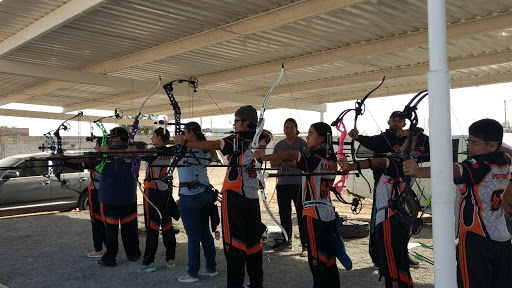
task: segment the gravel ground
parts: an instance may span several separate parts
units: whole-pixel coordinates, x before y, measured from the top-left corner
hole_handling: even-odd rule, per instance
[[[0,276],[0,283],[8,287],[166,287],[226,287],[226,266],[221,240],[215,241],[219,277],[200,276],[200,281],[192,284],[178,282],[177,278],[187,272],[187,237],[183,230],[177,236],[176,268],[166,268],[164,262],[164,246],[160,243],[156,257],[157,271],[150,273],[136,272],[140,263],[128,262],[121,244],[118,256],[118,267],[98,267],[95,259],[86,257],[86,253],[92,249],[91,226],[88,211],[72,211],[63,213],[52,213],[4,218],[0,218],[0,229],[3,233],[0,242],[1,251]],[[264,244],[264,259],[263,263],[265,287],[312,287],[312,278],[307,261],[307,257],[300,257],[300,242],[296,238],[293,243],[293,250],[271,250]],[[367,252],[368,238],[346,240],[347,251],[354,264],[353,271],[345,271],[338,262],[342,287],[385,287],[383,282],[377,282],[378,278],[377,272],[372,266]],[[434,287],[433,266],[421,261],[418,269],[411,269],[415,287]],[[337,211],[351,219],[368,220],[370,203],[366,202],[361,214],[354,216],[347,205],[336,203]],[[421,242],[432,246],[432,228],[428,223],[419,235],[413,237],[412,242]],[[412,250],[433,259],[433,251],[421,247],[417,247]],[[262,209],[263,222],[267,225],[274,225],[264,210]],[[145,241],[145,233],[139,233],[140,247],[143,252]],[[221,182],[223,173],[215,172],[210,178]],[[139,227],[143,227],[142,205],[139,205]],[[271,201],[271,209],[277,214],[276,199]],[[272,198],[272,189],[267,189],[267,198]],[[174,224],[181,228],[181,220]],[[221,187],[220,183],[211,182],[217,187]],[[274,187],[272,183],[267,182],[267,187]],[[294,233],[299,230],[294,226]]]

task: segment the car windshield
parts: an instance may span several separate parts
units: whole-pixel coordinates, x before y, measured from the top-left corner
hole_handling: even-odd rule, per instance
[[[1,159],[0,162],[0,170],[9,170],[9,167],[13,167],[17,164],[22,161],[22,159],[15,157],[6,157],[8,158]]]

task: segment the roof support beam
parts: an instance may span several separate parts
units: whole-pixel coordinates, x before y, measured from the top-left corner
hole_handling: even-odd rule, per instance
[[[48,79],[53,79],[61,81],[107,87],[124,89],[136,92],[145,92],[154,90],[158,83],[156,82],[131,79],[86,72],[60,68],[59,67],[21,62],[12,60],[0,59],[0,73],[5,73],[39,78]],[[0,100],[0,104],[6,104],[4,101]]]
[[[429,67],[428,63],[425,64],[367,73],[347,76],[329,79],[291,85],[291,87],[278,87],[274,89],[273,94],[278,95],[289,94],[290,88],[294,93],[305,92],[315,90],[328,89],[342,86],[353,85],[372,82],[379,82],[385,75],[387,80],[425,75],[427,75]],[[503,63],[503,59],[512,59],[512,50],[508,51],[491,54],[487,54],[476,56],[471,56],[449,60],[448,65],[451,72],[456,72],[460,70],[491,65],[495,65]],[[246,92],[250,94],[258,94],[265,93],[265,89],[255,89]]]
[[[337,49],[308,56],[292,59],[286,62],[286,66],[288,70],[300,69],[323,63],[329,63],[335,61],[341,61],[353,57],[357,57],[404,47],[427,44],[427,32],[423,31],[403,36],[395,37],[365,44]],[[507,13],[502,15],[455,24],[448,27],[447,31],[449,38],[458,37],[463,37],[487,31],[492,31],[507,28],[512,21],[512,13]],[[255,77],[267,74],[271,74],[275,72],[276,63],[269,63],[261,65],[225,72],[201,76],[201,83],[205,85],[223,82],[236,79]],[[0,104],[7,104],[34,96],[66,85],[64,82],[51,82],[37,87],[4,97],[0,99]],[[132,95],[127,95],[126,101],[132,99]],[[226,101],[232,101],[235,99],[229,99]],[[103,65],[100,70],[104,71]],[[94,108],[92,107],[83,107],[86,108]],[[95,69],[88,69],[92,71]]]
[[[305,68],[334,62],[338,62],[352,58],[409,47],[428,44],[428,31],[419,32],[385,39],[363,44],[340,48],[325,52],[321,52],[306,56],[294,58],[286,61],[285,66],[288,71],[292,70]],[[500,15],[451,25],[447,27],[448,40],[460,37],[465,37],[484,32],[510,28],[510,23],[512,23],[512,12]],[[230,71],[201,76],[201,84],[206,85],[233,80],[237,80],[275,73],[276,65],[281,65],[280,61]]]
[[[132,100],[136,97],[141,98],[145,97],[157,88],[158,82],[138,80],[111,76],[87,72],[70,70],[51,66],[27,63],[10,60],[0,59],[0,73],[6,73],[48,79],[57,79],[62,81],[92,85],[124,89],[134,92],[146,92],[146,94],[142,93],[130,93],[105,99],[108,103]],[[209,99],[212,97],[217,101],[232,102],[244,104],[260,105],[262,99],[256,96],[236,94],[237,93],[207,91],[199,91],[193,96],[198,98]],[[87,105],[78,104],[66,108],[65,112],[75,111],[80,109],[95,108],[102,104],[101,99],[93,101],[89,101]],[[296,103],[297,107],[304,110],[321,111],[325,111],[326,107],[324,104]],[[189,87],[185,85],[174,85],[174,91],[175,95],[189,95]],[[293,108],[289,102],[284,102],[285,108]],[[7,104],[4,100],[0,99],[0,105]],[[275,105],[278,102],[270,102],[269,106]],[[158,94],[162,94],[162,89]]]
[[[95,72],[108,71],[113,71],[135,65],[148,62],[178,54],[242,36],[250,34],[316,15],[335,9],[346,7],[364,1],[362,0],[311,0],[293,3],[287,6],[283,7],[229,24],[201,33],[182,39],[166,43],[162,45],[107,62],[102,63],[95,68],[90,68]]]
[[[56,113],[49,112],[31,111],[24,110],[6,109],[0,108],[0,114],[3,116],[21,117],[30,118],[51,119],[60,120],[65,120],[69,119],[72,114]],[[121,119],[111,118],[103,118],[101,122],[105,123],[124,124],[129,125],[133,124],[133,119],[125,118]],[[151,126],[155,126],[155,120],[140,120],[140,125]],[[92,115],[83,115],[81,119],[84,121],[89,118],[90,119],[98,119],[102,116]]]
[[[0,42],[0,56],[8,53],[22,46],[26,43],[47,33],[63,25],[102,4],[106,0],[90,0],[86,1],[80,0],[72,0],[26,27],[17,33]]]
[[[232,23],[204,32],[171,42],[133,54],[108,61],[89,68],[83,71],[98,73],[107,73],[137,64],[149,62],[158,59],[175,55],[230,39],[249,34],[301,19],[313,16],[334,9],[345,7],[362,1],[364,0],[313,0],[307,1],[299,2],[249,18]],[[68,83],[64,82],[53,83],[51,82],[34,88],[28,89],[19,93],[3,97],[2,103],[6,104],[31,97],[30,95],[36,95],[65,86]],[[69,3],[96,2],[103,2],[99,0],[90,1],[74,0]],[[50,88],[45,86],[50,84]]]

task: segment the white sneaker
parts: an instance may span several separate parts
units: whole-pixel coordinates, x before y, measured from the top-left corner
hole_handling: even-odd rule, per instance
[[[211,276],[213,276],[211,277],[216,276],[220,274],[216,271],[212,272],[205,271],[201,272],[201,275]]]
[[[180,282],[187,283],[191,283],[198,282],[199,280],[198,278],[190,276],[191,275],[185,274],[187,275],[181,276],[178,278],[179,283]]]
[[[103,250],[96,252],[98,251],[94,251],[87,253],[87,257],[94,258],[101,257],[106,253],[107,249],[105,247]]]

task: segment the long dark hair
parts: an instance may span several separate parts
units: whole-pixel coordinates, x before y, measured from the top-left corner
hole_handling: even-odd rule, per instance
[[[311,125],[316,132],[319,136],[324,137],[324,142],[322,143],[327,143],[328,138],[327,135],[328,134],[332,135],[332,131],[331,126],[323,122],[316,122]]]
[[[332,131],[331,126],[323,122],[317,122],[311,125],[311,126],[316,132],[320,137],[324,137],[323,144],[320,146],[326,151],[327,155],[333,155],[333,147],[331,141],[332,143]],[[330,137],[327,136],[330,135]]]
[[[300,132],[299,132],[297,123],[295,119],[293,118],[289,118],[285,120],[284,124],[289,123],[293,123],[296,129],[296,135],[299,135]]]
[[[184,125],[184,129],[185,129],[194,134],[198,140],[199,141],[206,141],[205,135],[204,134],[201,129],[201,126],[196,122],[189,122]]]
[[[170,138],[170,132],[166,129],[162,127],[160,127],[156,129],[155,128],[154,132],[157,136],[161,137],[162,141],[165,143],[167,143]]]

